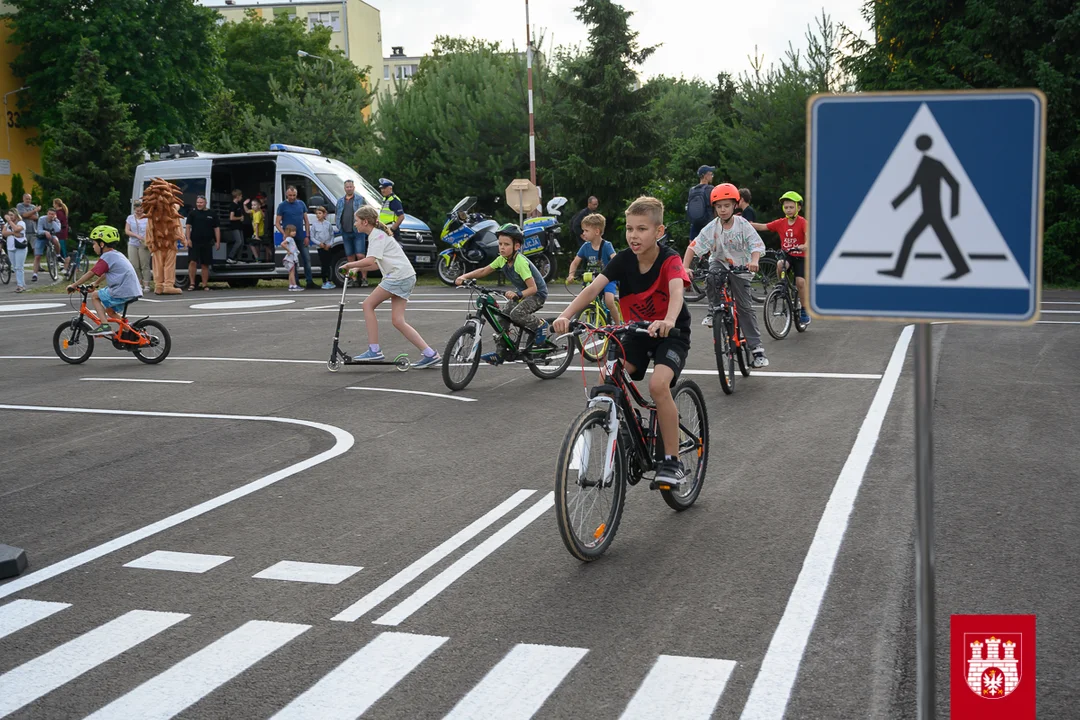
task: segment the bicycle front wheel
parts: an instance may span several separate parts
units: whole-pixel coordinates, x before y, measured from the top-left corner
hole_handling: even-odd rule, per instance
[[[476,336],[476,327],[472,324],[467,324],[455,331],[451,337],[443,354],[442,375],[445,384],[450,390],[457,391],[463,390],[472,380],[477,370],[481,354],[480,342]],[[472,350],[475,343],[475,352]]]
[[[7,256],[5,255],[0,256],[0,281],[5,285],[9,284],[12,274],[12,266]]]
[[[63,322],[56,328],[53,338],[53,345],[54,351],[60,359],[69,364],[79,364],[85,361],[92,355],[94,348],[94,337],[89,334],[91,327],[86,321],[79,319]]]
[[[46,241],[47,245],[46,255],[47,267],[48,273],[52,280],[55,281],[59,278],[58,271],[58,266],[56,250],[51,241]]]
[[[791,306],[780,288],[774,288],[769,294],[764,303],[764,317],[766,329],[774,339],[782,340],[789,334],[792,323]]]
[[[671,508],[677,511],[686,510],[696,501],[703,485],[707,468],[708,454],[709,430],[706,406],[703,394],[699,386],[691,380],[680,380],[675,389],[673,396],[679,415],[679,440],[678,453],[688,481],[679,491],[671,490],[660,490],[662,497]]]
[[[733,329],[733,322],[731,316],[725,312],[714,318],[713,327],[714,350],[721,387],[724,393],[729,395],[733,393],[734,387],[734,355],[731,340]]]
[[[606,356],[609,340],[609,335],[599,333],[589,336],[585,336],[578,341],[583,357],[590,362],[599,362]],[[594,327],[600,327],[607,323],[606,317],[592,304],[579,315],[579,320]]]
[[[558,529],[565,546],[574,557],[587,562],[599,558],[611,544],[620,523],[625,498],[627,469],[624,449],[616,441],[612,477],[604,479],[603,472],[608,449],[607,410],[601,406],[585,409],[573,422],[566,435],[558,458],[555,483],[555,506]]]

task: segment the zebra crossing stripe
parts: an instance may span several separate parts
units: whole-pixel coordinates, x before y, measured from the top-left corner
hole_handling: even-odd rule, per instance
[[[4,717],[187,618],[189,614],[138,610],[132,610],[0,676],[0,718]]]
[[[19,599],[0,607],[0,639],[50,616],[71,606],[67,603],[51,602],[23,599]]]
[[[129,718],[144,720],[166,720],[175,716],[239,674],[309,629],[309,625],[264,621],[250,621],[195,653],[91,715],[85,720],[125,720]]]
[[[444,720],[482,720],[497,717],[501,720],[528,720],[538,711],[549,696],[589,650],[580,648],[527,644],[517,644],[451,711]]]
[[[736,665],[734,661],[719,659],[661,655],[657,660],[621,716],[619,720],[650,720],[661,716],[668,720],[709,720],[724,690],[729,677]]]
[[[389,632],[384,632],[346,660],[276,714],[271,720],[353,720],[360,716],[445,642],[449,639],[442,637]]]

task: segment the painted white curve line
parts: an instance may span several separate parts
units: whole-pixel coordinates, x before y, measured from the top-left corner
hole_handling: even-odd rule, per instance
[[[116,378],[94,377],[82,377],[80,381],[113,382],[146,383],[171,384],[193,384],[194,381],[188,380],[145,379],[131,378]]]
[[[132,610],[7,672],[0,676],[0,719],[8,715],[189,617],[188,614],[179,613]]]
[[[548,492],[543,498],[415,591],[407,598],[372,622],[375,624],[397,626],[449,587],[457,580],[547,511],[554,506],[554,492]]]
[[[64,307],[64,303],[55,302],[51,303],[28,303],[0,305],[0,312],[10,312],[15,313]]]
[[[310,625],[254,620],[248,622],[186,658],[90,715],[84,720],[126,720],[133,717],[142,720],[167,720],[177,715],[253,665],[308,630]]]
[[[9,596],[194,518],[332,459],[348,451],[356,441],[352,434],[338,427],[308,420],[263,416],[122,410],[90,408],[69,408],[0,404],[0,410],[11,410],[148,417],[184,418],[270,422],[303,426],[327,432],[336,440],[330,449],[155,522],[72,556],[0,586],[0,599]]]
[[[660,655],[618,720],[649,720],[662,717],[666,720],[707,720],[711,718],[728,680],[736,665],[734,661],[721,659]]]
[[[436,547],[335,616],[330,620],[337,621],[353,622],[383,602],[436,564],[482,532],[534,494],[536,490],[521,489],[498,505]]]
[[[397,393],[431,397],[466,402],[476,402],[476,399],[463,396],[429,392],[389,388],[355,386],[347,386],[345,390]]]
[[[849,454],[831,493],[780,621],[773,635],[741,716],[742,720],[770,720],[783,717],[812,630],[817,618],[856,499],[904,365],[914,326],[906,325],[900,334],[880,383]]]
[[[499,718],[503,720],[528,720],[538,712],[548,697],[587,653],[587,649],[570,647],[527,644],[518,644],[473,687],[443,720],[480,720],[486,718]]]
[[[67,603],[52,602],[23,599],[19,599],[0,607],[0,639],[31,625],[71,606]]]
[[[268,299],[219,301],[199,302],[189,305],[189,309],[217,309],[221,310],[234,309],[240,309],[268,307],[293,304],[297,300],[291,299]]]

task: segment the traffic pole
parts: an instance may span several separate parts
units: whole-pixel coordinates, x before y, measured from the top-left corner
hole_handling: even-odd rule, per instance
[[[924,322],[915,324],[914,370],[915,410],[916,497],[915,517],[916,523],[916,548],[917,714],[918,720],[933,720],[935,713],[936,690],[935,659],[935,620],[933,487],[932,466],[933,444],[932,421],[933,393],[932,376],[932,339],[930,323]]]
[[[537,181],[536,172],[535,138],[534,121],[533,86],[532,65],[533,51],[531,39],[531,28],[529,20],[529,2],[525,0],[527,35],[527,75],[528,97],[529,131],[530,181],[535,185]]]

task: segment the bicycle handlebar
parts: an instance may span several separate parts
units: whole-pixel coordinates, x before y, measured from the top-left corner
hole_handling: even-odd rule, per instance
[[[570,324],[570,332],[574,334],[580,334],[584,332],[599,332],[612,335],[630,333],[648,335],[648,328],[652,325],[652,321],[633,321],[620,325],[594,326],[578,320],[572,320]],[[682,331],[677,328],[671,328],[667,337],[682,337]]]
[[[477,291],[486,295],[502,295],[506,292],[480,285],[473,279],[469,279],[463,281],[459,287]]]

